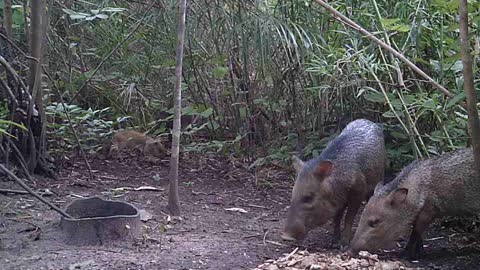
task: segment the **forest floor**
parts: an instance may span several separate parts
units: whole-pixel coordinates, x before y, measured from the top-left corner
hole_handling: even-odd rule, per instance
[[[311,232],[303,243],[287,243],[282,241],[279,236],[289,201],[293,180],[290,172],[280,168],[266,168],[259,170],[256,175],[246,169],[243,163],[220,158],[182,155],[180,170],[180,196],[182,204],[182,219],[171,219],[163,210],[167,200],[169,159],[154,164],[135,158],[107,160],[91,159],[91,165],[97,180],[89,180],[86,168],[81,159],[73,159],[60,173],[58,180],[38,178],[34,185],[36,189],[49,189],[54,194],[46,198],[63,207],[74,198],[93,196],[127,201],[153,215],[152,219],[144,223],[144,238],[135,243],[104,246],[87,246],[79,247],[66,245],[62,240],[59,226],[60,216],[28,195],[0,194],[0,269],[230,269],[252,269],[269,259],[275,260],[298,247],[300,252],[307,250],[311,254],[320,254],[326,260],[331,257],[341,261],[344,255],[338,250],[329,248],[331,226],[327,225]],[[433,225],[426,236],[426,258],[412,262],[401,260],[399,256],[400,249],[381,254],[379,260],[400,261],[403,265],[428,269],[480,269],[480,245],[478,241],[478,229],[472,220],[466,227],[462,221],[459,226],[456,220],[443,220]],[[116,188],[150,186],[158,187],[161,191],[121,191]],[[292,268],[273,263],[261,269],[315,269],[314,267]],[[1,179],[0,188],[11,188],[16,185]],[[350,269],[345,264],[336,268],[329,267],[316,269]],[[246,211],[234,211],[230,208],[239,208]]]

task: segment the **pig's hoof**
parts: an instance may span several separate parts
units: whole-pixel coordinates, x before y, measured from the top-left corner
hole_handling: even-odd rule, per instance
[[[424,251],[423,247],[421,248],[408,248],[403,251],[401,255],[409,260],[415,260],[424,257]]]
[[[348,244],[345,244],[341,241],[333,241],[329,244],[329,248],[342,250],[342,251],[346,250],[346,249],[348,246]]]
[[[341,247],[340,242],[338,241],[332,241],[331,243],[330,241],[329,248],[338,249]]]
[[[288,241],[296,241],[296,239],[290,235],[284,232],[282,233],[280,234],[282,235],[280,235],[283,240]]]
[[[342,251],[344,251],[348,248],[349,244],[349,237],[342,236],[341,238],[336,240],[332,241],[331,246],[333,248],[338,249]]]

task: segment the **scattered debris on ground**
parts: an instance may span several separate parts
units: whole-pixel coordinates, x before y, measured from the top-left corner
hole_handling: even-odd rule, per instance
[[[371,254],[365,251],[360,251],[358,258],[353,258],[345,254],[313,253],[306,251],[299,251],[297,248],[290,253],[286,253],[277,260],[268,260],[253,270],[278,270],[282,269],[289,270],[347,270],[354,269],[383,270],[395,270],[402,269],[406,270],[421,269],[423,268],[409,267],[400,261],[380,260],[377,255]]]

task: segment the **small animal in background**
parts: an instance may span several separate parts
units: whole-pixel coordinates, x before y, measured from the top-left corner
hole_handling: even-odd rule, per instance
[[[323,151],[320,156],[311,160],[304,162],[294,156],[293,165],[297,173],[284,230],[280,236],[285,240],[300,240],[304,238],[309,230],[322,225],[333,219],[334,229],[332,244],[346,246],[352,237],[352,226],[354,218],[363,201],[371,195],[377,183],[383,179],[386,160],[386,153],[382,127],[368,120],[360,119],[348,124],[339,136],[332,140]],[[344,229],[341,234],[341,220],[346,209]]]
[[[480,213],[480,182],[475,167],[472,148],[450,152],[430,159],[414,162],[405,168],[394,180],[385,184],[379,182],[374,194],[368,202],[361,216],[357,230],[350,244],[349,254],[354,255],[363,250],[374,252],[381,248],[386,248],[400,238],[406,236],[411,232],[410,238],[404,254],[411,259],[421,257],[424,253],[424,249],[422,235],[428,226],[435,218],[443,216],[460,216],[475,215]]]
[[[160,140],[154,139],[142,133],[136,131],[130,130],[120,130],[116,132],[111,141],[105,143],[104,147],[100,150],[99,154],[105,156],[105,158],[110,158],[114,152],[118,151],[119,152],[125,151],[125,150],[138,152],[146,156],[158,158],[164,158],[167,152]]]

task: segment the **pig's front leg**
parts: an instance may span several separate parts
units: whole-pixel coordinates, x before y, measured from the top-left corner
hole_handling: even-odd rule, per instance
[[[423,240],[422,235],[423,233],[436,216],[437,211],[434,206],[429,203],[426,203],[417,217],[414,223],[414,227],[408,243],[406,247],[403,255],[410,259],[415,259],[423,257],[424,253]]]
[[[331,246],[335,248],[339,246],[341,234],[341,221],[344,215],[344,212],[346,207],[344,206],[345,207],[341,207],[335,215],[334,219],[333,220],[333,235],[332,239]]]
[[[344,225],[344,229],[342,233],[341,242],[340,242],[343,247],[347,246],[349,243],[352,237],[352,228],[354,219],[361,205],[364,196],[359,194],[355,194],[351,196],[350,196],[347,207],[347,210],[345,216]]]

